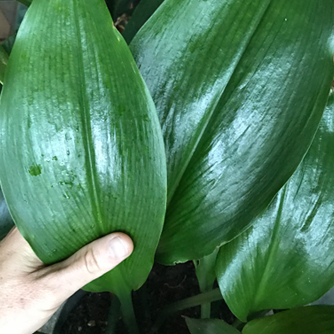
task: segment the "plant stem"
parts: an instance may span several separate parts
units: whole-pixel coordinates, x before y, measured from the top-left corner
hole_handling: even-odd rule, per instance
[[[118,296],[121,304],[121,310],[123,318],[123,320],[130,334],[140,334],[137,323],[135,315],[133,306],[132,299],[131,291],[127,291]]]
[[[244,325],[244,323],[238,319],[236,319],[232,324],[231,326],[237,329],[240,329],[240,326],[243,325]]]
[[[216,260],[218,252],[217,248],[213,253],[209,255],[204,257],[198,261],[194,261],[196,272],[196,276],[199,284],[200,292],[202,293],[207,292],[212,290],[215,279],[216,281],[215,266]],[[210,302],[201,305],[201,319],[210,318],[211,314],[211,303]]]
[[[111,293],[111,305],[109,311],[108,318],[108,322],[106,332],[108,334],[115,334],[116,326],[120,318],[121,314],[121,308],[120,310],[121,305],[119,300],[116,295],[115,295]]]
[[[201,319],[206,319],[210,318],[211,314],[211,303],[206,303],[201,305]]]
[[[199,286],[200,292],[202,293],[210,291],[212,288],[206,279],[206,271],[205,273],[206,266],[204,262],[204,258],[198,261],[194,261],[193,260],[196,271],[196,275]],[[201,319],[210,318],[211,312],[211,303],[205,303],[201,305]]]
[[[162,312],[158,318],[153,328],[153,331],[156,332],[161,326],[169,316],[178,311],[179,311],[206,303],[209,303],[223,299],[220,291],[218,288],[208,292],[202,293],[195,296],[191,297],[185,299],[174,303],[166,307]]]

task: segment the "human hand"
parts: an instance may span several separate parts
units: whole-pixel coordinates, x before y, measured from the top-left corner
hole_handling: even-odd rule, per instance
[[[42,263],[15,227],[0,244],[0,334],[30,334],[39,329],[47,321],[63,302],[79,289],[93,280],[111,270],[131,254],[133,250],[133,244],[130,238],[122,233],[112,233],[87,245],[69,258],[54,265],[46,266]]]

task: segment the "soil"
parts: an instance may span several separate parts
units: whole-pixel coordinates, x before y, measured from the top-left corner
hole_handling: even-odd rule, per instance
[[[147,281],[142,288],[134,292],[133,297],[134,306],[139,327],[142,334],[149,334],[157,318],[163,309],[168,305],[174,302],[190,297],[199,293],[199,290],[194,267],[192,261],[184,264],[180,264],[172,267],[168,267],[157,264],[154,267]],[[87,293],[69,315],[61,331],[62,334],[94,334],[107,333],[108,314],[113,296],[109,293]],[[170,317],[159,329],[156,333],[163,334],[189,334],[184,318],[184,316],[195,318],[200,318],[200,307],[194,307],[177,313]],[[220,301],[212,304],[212,317],[223,319],[231,324],[235,319],[224,302]],[[127,331],[121,319],[117,324],[116,334],[127,334]]]

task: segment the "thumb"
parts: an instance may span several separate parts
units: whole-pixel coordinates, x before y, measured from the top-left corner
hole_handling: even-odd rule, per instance
[[[69,297],[79,289],[90,282],[106,273],[115,267],[132,253],[133,249],[133,243],[130,237],[123,233],[118,232],[106,236],[100,239],[94,241],[81,249],[69,258],[64,261],[48,267],[49,274],[44,276],[53,285],[54,282],[57,292],[57,299],[61,302]]]

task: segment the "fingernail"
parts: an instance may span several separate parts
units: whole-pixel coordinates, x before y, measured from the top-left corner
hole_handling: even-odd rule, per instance
[[[111,256],[116,259],[122,259],[126,257],[129,253],[129,250],[127,244],[121,238],[117,236],[112,239],[109,244],[109,248],[111,253]]]

